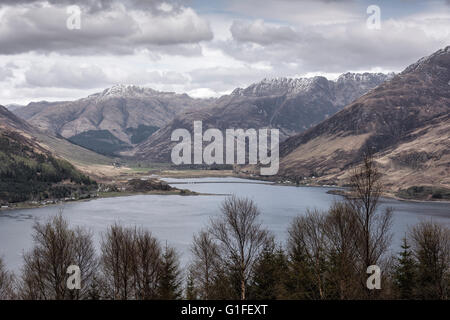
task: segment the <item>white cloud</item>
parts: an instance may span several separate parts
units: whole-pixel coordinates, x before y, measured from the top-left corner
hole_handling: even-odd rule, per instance
[[[391,19],[383,22],[381,30],[369,30],[363,22],[349,23],[330,26],[302,26],[295,29],[282,26],[274,26],[261,21],[239,22],[234,22],[231,27],[233,39],[218,44],[226,53],[240,60],[251,62],[263,62],[270,63],[274,68],[278,68],[280,64],[290,64],[299,66],[303,73],[310,72],[344,72],[348,70],[365,70],[376,67],[388,69],[400,69],[405,67],[407,63],[412,63],[419,58],[447,45],[448,37],[440,31],[432,35],[431,30],[438,31],[439,25],[432,29],[429,22],[424,29],[424,21],[398,20]]]
[[[365,17],[366,13],[366,6],[360,2],[348,0],[281,0],[265,0],[263,4],[260,0],[248,0],[244,1],[238,0],[228,0],[228,10],[247,17],[254,20],[258,19],[276,21],[283,21],[292,25],[302,24],[311,26],[316,25],[331,25],[352,22]]]
[[[11,65],[8,65],[4,66],[0,66],[0,82],[6,81],[7,80],[11,78],[13,78],[14,74],[13,73],[13,68],[15,68]]]
[[[188,95],[195,98],[204,98],[219,97],[222,93],[217,92],[209,88],[196,88],[198,89],[191,90],[187,92]]]
[[[35,66],[26,71],[25,74],[26,86],[33,87],[73,88],[84,89],[96,88],[109,85],[110,83],[102,69],[94,65],[82,65],[78,66],[68,63],[56,63],[50,66]]]
[[[420,58],[450,44],[450,7],[443,1],[431,1],[429,6],[411,4],[407,13],[399,9],[401,2],[394,1],[382,5],[382,29],[378,31],[366,29],[366,2],[321,0],[268,0],[262,5],[260,0],[229,0],[217,3],[189,2],[197,7],[182,6],[176,1],[150,0],[86,0],[50,0],[45,6],[38,1],[28,0],[0,1],[0,35],[0,104],[43,99],[55,100],[79,98],[101,90],[110,85],[121,83],[142,85],[165,91],[185,92],[200,97],[216,96],[250,84],[264,78],[321,75],[332,77],[346,71],[399,71]],[[66,4],[82,4],[82,30],[67,30],[66,25]]]

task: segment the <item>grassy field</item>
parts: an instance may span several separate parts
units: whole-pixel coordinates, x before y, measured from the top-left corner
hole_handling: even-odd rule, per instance
[[[36,134],[38,141],[42,144],[48,146],[50,150],[54,151],[54,153],[63,158],[75,164],[86,165],[94,164],[109,165],[114,162],[113,158],[108,157],[91,151],[71,143],[66,140],[53,137],[43,134]]]

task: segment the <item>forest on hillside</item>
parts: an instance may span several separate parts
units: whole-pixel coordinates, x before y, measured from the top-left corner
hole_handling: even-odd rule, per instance
[[[28,201],[40,201],[46,199],[59,199],[69,197],[76,197],[84,196],[96,189],[96,182],[85,175],[76,170],[73,165],[66,161],[54,157],[38,147],[31,144],[24,137],[17,133],[13,132],[0,132],[0,203],[4,204]]]

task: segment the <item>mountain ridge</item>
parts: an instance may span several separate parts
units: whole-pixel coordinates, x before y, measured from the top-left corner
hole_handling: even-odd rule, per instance
[[[237,88],[231,94],[217,99],[213,107],[180,114],[173,120],[135,148],[135,155],[139,158],[159,162],[170,162],[170,149],[173,144],[170,140],[170,135],[175,129],[182,128],[192,131],[193,121],[203,121],[205,128],[216,128],[223,130],[230,128],[279,128],[281,139],[285,139],[289,136],[307,129],[338,111],[348,102],[374,88],[381,83],[390,79],[393,75],[377,74],[354,74],[353,79],[348,72],[347,77],[343,76],[335,81],[330,80],[320,76],[309,78],[290,78],[266,79],[245,88]],[[358,90],[347,90],[350,84],[352,89],[358,88]]]
[[[391,189],[398,191],[419,184],[427,185],[450,186],[450,103],[450,45],[410,65],[402,72],[350,104],[333,116],[307,131],[289,138],[280,145],[280,168],[279,175],[299,180],[314,176],[316,180],[325,183],[333,183],[344,184],[350,169],[359,162],[365,150],[369,148],[374,152],[381,167],[386,174],[387,183]],[[415,171],[420,163],[420,171]]]
[[[162,92],[147,88],[130,85],[116,85],[102,91],[74,101],[49,102],[45,101],[30,103],[26,106],[14,110],[15,114],[23,118],[42,131],[63,136],[69,138],[87,131],[107,130],[117,138],[126,143],[131,143],[131,135],[127,133],[127,129],[134,129],[141,125],[161,127],[174,117],[177,113],[187,109],[205,107],[211,99],[206,100],[194,99],[185,94],[179,94],[172,92]]]

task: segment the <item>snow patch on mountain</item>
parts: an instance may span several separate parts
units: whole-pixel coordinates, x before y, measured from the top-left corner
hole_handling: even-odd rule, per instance
[[[327,89],[331,91],[339,90],[339,88],[346,87],[353,88],[356,86],[365,90],[365,88],[372,88],[377,85],[392,78],[396,74],[392,73],[387,74],[379,73],[352,73],[348,72],[341,75],[334,81],[328,79],[322,76],[317,76],[309,78],[285,78],[285,77],[269,79],[264,79],[245,88],[238,88],[233,91],[231,95],[238,96],[253,96],[258,97],[276,95],[295,95],[312,91],[318,89]]]

